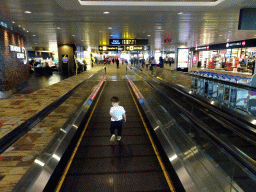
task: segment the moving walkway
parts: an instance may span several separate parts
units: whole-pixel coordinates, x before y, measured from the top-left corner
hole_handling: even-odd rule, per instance
[[[30,168],[23,176],[13,189],[13,191],[49,191],[54,190],[63,191],[177,191],[252,191],[255,187],[255,143],[254,126],[247,122],[238,120],[217,107],[199,99],[179,86],[171,85],[163,81],[148,75],[139,70],[127,68],[126,80],[106,76],[102,72],[86,83],[96,83],[92,91],[83,101],[81,105],[72,113],[63,126],[42,153],[36,159]],[[123,123],[123,132],[121,142],[110,143],[110,117],[106,116],[111,106],[110,99],[113,95],[118,96],[127,113],[127,124]]]

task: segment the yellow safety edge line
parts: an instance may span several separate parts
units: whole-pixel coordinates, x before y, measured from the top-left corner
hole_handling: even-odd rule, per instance
[[[78,141],[75,148],[69,161],[60,180],[59,181],[58,185],[55,190],[55,192],[59,192],[60,189],[63,183],[65,178],[66,178],[66,175],[70,167],[74,157],[80,144],[82,139],[84,135],[91,118],[94,112],[100,98],[106,83],[103,86],[103,87],[96,102],[94,107],[88,119],[84,129],[81,135],[81,136]]]
[[[151,144],[153,147],[155,153],[159,162],[165,177],[169,187],[172,192],[175,192],[175,189],[168,173],[164,165],[154,142],[150,133],[146,124],[139,108],[131,91],[131,89],[128,84],[128,87],[130,91],[135,104],[140,116],[147,133],[149,137]]]

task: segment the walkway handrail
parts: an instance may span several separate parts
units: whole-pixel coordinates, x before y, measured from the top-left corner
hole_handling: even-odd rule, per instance
[[[153,85],[144,79],[144,77],[142,77],[145,82],[150,85],[150,87],[169,100],[171,100],[174,105],[176,105],[179,110],[183,112],[190,121],[195,123],[200,128],[205,132],[212,138],[216,141],[217,141],[219,145],[226,149],[230,154],[248,169],[255,175],[256,175],[256,161],[249,157],[230,143],[221,138],[207,125],[199,120],[192,114],[168,96],[158,89]]]
[[[165,81],[164,79],[160,80],[156,78],[155,79],[156,81],[160,81],[164,83],[166,85],[177,91],[182,94],[194,100],[204,106],[206,106],[213,111],[216,112],[216,108],[214,107],[222,108],[220,109],[222,110],[218,109],[217,113],[221,113],[222,116],[230,120],[231,120],[230,118],[230,109],[215,102],[213,106],[213,104],[209,105],[210,101],[206,98],[204,98],[198,95],[192,94],[191,94],[189,89],[187,88],[180,90],[182,89],[173,83]],[[234,115],[237,117],[232,119],[232,121],[242,126],[251,132],[255,133],[256,129],[254,124],[251,123],[254,122],[255,119],[251,117],[241,116],[241,114],[237,115],[232,111],[232,115]],[[208,80],[213,80],[220,83],[234,86],[250,90],[253,89],[256,91],[256,88],[245,85],[233,83],[215,79],[199,76],[200,78],[204,78]],[[224,114],[227,113],[229,114],[229,115]],[[252,126],[254,126],[253,130],[252,127]]]
[[[71,96],[76,92],[76,90],[80,88],[88,79],[86,79],[71,90],[47,106],[46,107],[23,123],[7,134],[0,139],[0,154],[1,154],[7,149],[20,138],[34,127],[40,122],[49,114],[53,111],[69,98]],[[89,77],[89,79],[94,77],[95,76],[101,71],[105,69],[105,74],[106,72],[106,67],[104,67],[96,73]]]

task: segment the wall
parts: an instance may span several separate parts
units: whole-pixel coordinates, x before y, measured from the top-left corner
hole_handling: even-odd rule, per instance
[[[63,72],[64,74],[65,72],[65,64],[63,65],[62,59],[62,55],[68,55],[68,62],[67,71],[68,69],[67,73],[70,75],[73,75],[74,73],[74,59],[75,49],[75,45],[63,45],[59,44],[58,47],[59,66],[59,71]]]
[[[28,80],[30,75],[29,74],[29,66],[28,64],[24,64],[24,60],[28,61],[27,60],[27,51],[23,53],[26,55],[25,59],[18,59],[17,57],[17,53],[19,52],[11,51],[10,49],[10,45],[16,46],[20,47],[22,53],[22,48],[23,46],[26,50],[26,38],[21,35],[7,28],[0,26],[0,91],[6,92],[17,88]]]

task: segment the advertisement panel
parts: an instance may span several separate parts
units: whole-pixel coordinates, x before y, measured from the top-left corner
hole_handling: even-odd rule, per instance
[[[178,48],[178,68],[188,68],[188,63],[189,49],[187,48]]]

